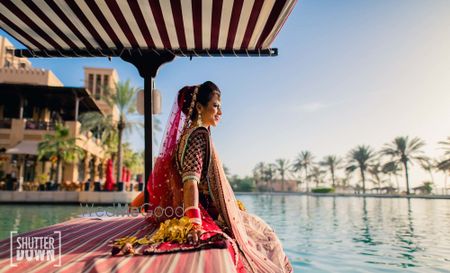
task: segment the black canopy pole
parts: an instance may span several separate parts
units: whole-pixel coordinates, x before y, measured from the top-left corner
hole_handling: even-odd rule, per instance
[[[149,193],[147,190],[147,184],[153,167],[152,144],[152,138],[153,134],[152,125],[152,90],[154,86],[154,80],[160,66],[165,63],[170,62],[175,58],[175,55],[169,52],[146,52],[142,54],[122,54],[121,57],[123,60],[132,64],[138,69],[140,76],[144,78],[144,113],[145,135],[145,158],[144,160],[145,164],[144,187],[144,203],[147,204],[149,200]],[[146,210],[149,208],[146,205]]]

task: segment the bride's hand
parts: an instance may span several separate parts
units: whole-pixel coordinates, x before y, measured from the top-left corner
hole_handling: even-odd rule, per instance
[[[199,242],[200,238],[204,231],[201,227],[200,225],[198,228],[194,228],[190,230],[187,236],[187,243],[192,244],[196,244]]]

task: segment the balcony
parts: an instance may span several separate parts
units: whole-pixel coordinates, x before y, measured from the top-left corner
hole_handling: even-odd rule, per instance
[[[9,118],[8,120],[0,120],[0,129],[11,129],[11,126],[12,122]]]
[[[25,124],[25,129],[28,130],[37,130],[54,131],[55,129],[55,122],[39,121],[27,120]]]

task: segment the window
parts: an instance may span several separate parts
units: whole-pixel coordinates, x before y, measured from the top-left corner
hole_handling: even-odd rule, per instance
[[[96,75],[95,93],[95,99],[100,99],[101,95],[101,75]]]
[[[35,170],[36,158],[32,156],[27,156],[29,157],[25,159],[24,174],[24,181],[29,182],[30,182],[34,181],[35,175]]]
[[[109,75],[104,75],[104,79],[103,83],[104,89],[109,88]]]
[[[78,181],[83,182],[84,182],[85,174],[85,164],[84,160],[78,160]]]
[[[88,77],[88,81],[87,88],[92,94],[93,92],[94,79],[94,75],[93,74],[89,74]]]

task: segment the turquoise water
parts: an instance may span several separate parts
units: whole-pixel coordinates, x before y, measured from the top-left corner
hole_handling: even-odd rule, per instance
[[[320,197],[289,195],[237,195],[243,201],[249,211],[262,217],[275,229],[294,267],[296,272],[450,272],[450,200],[387,198],[333,197]],[[26,231],[67,220],[82,213],[81,208],[77,206],[21,205],[0,205],[0,239],[8,238],[10,230]]]

